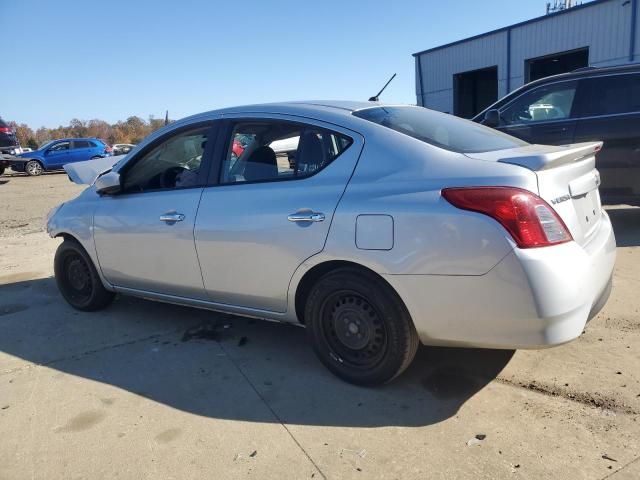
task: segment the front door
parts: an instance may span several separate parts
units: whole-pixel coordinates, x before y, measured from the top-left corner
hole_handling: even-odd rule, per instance
[[[85,140],[73,140],[72,147],[68,161],[69,162],[76,162],[88,160],[90,158],[91,146],[92,145],[89,141]]]
[[[520,96],[500,110],[501,123],[499,129],[509,134],[531,143],[540,144],[558,145],[569,144],[573,142],[576,121],[573,111],[577,88],[577,81],[566,81],[541,86],[533,89]]]
[[[71,141],[63,141],[55,144],[46,150],[44,159],[45,161],[45,167],[49,169],[55,169],[62,168],[63,165],[69,161],[70,153]]]
[[[106,279],[113,285],[137,290],[198,299],[205,298],[203,283],[194,243],[193,233],[198,206],[209,169],[208,139],[214,139],[215,125],[208,123],[169,132],[151,144],[120,168],[122,192],[112,196],[102,196],[94,215],[94,236],[99,264]]]
[[[305,260],[323,249],[335,209],[353,171],[363,145],[363,139],[358,134],[319,123],[301,123],[269,118],[231,120],[228,127],[214,185],[204,189],[196,223],[195,236],[205,287],[211,301],[223,304],[277,312],[286,312],[288,285],[295,271]]]

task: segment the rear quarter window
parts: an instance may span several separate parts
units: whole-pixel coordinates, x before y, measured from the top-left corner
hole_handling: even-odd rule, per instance
[[[405,106],[373,107],[353,112],[354,116],[373,122],[440,148],[461,153],[475,153],[521,147],[529,144],[516,138],[485,126],[447,114],[420,107]]]
[[[623,74],[619,75],[608,75],[599,77],[595,77],[582,80],[586,95],[580,116],[599,116],[621,114],[635,112],[640,112],[640,74]]]

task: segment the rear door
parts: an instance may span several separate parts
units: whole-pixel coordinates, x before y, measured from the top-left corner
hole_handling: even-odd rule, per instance
[[[517,137],[530,143],[556,145],[568,144],[573,142],[576,123],[573,112],[578,86],[577,81],[563,81],[536,87],[524,93],[505,106],[500,109],[501,123],[498,129]]]
[[[90,151],[91,143],[86,140],[74,140],[72,143],[72,148],[70,152],[69,162],[75,162],[87,160],[90,158]]]
[[[217,303],[255,309],[282,312],[286,311],[288,285],[295,271],[305,260],[323,249],[334,212],[358,160],[364,139],[354,132],[310,120],[302,122],[284,117],[270,116],[249,118],[235,117],[229,121],[211,186],[204,189],[195,228],[196,245],[206,291],[210,299]],[[295,155],[290,152],[275,152],[283,142],[297,145]],[[233,149],[234,142],[244,144],[242,152]]]
[[[622,74],[591,77],[583,80],[586,93],[580,109],[575,134],[575,141],[603,141],[603,148],[596,157],[596,165],[600,173],[602,183],[600,189],[602,195],[605,200],[612,202],[629,200],[629,197],[640,197],[640,73],[626,73]]]

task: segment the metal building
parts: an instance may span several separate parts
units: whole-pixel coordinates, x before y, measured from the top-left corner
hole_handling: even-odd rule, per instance
[[[583,4],[449,44],[415,53],[417,103],[423,106],[469,118],[506,94],[532,80],[589,66],[604,66],[640,62],[640,33],[638,29],[638,0],[594,0]]]

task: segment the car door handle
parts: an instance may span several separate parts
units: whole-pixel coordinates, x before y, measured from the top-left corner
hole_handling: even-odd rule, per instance
[[[170,212],[171,213],[166,213],[160,216],[160,221],[166,222],[169,223],[173,223],[182,221],[185,219],[185,215],[180,213]]]
[[[325,220],[325,214],[318,212],[306,212],[302,213],[298,212],[293,214],[288,215],[288,220],[291,222],[321,222]]]

